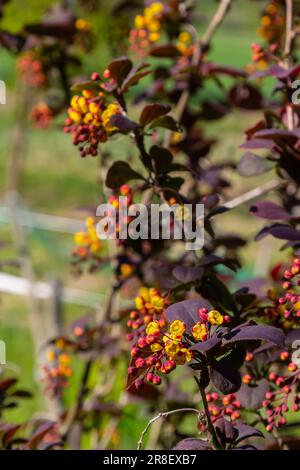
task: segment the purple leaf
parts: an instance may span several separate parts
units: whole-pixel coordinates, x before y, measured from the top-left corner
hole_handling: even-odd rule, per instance
[[[203,353],[209,351],[217,346],[221,344],[221,339],[215,336],[212,337],[205,341],[200,342],[190,348],[191,350],[198,351]]]
[[[260,149],[264,148],[272,151],[276,149],[276,146],[271,140],[259,138],[254,138],[250,140],[248,140],[241,145],[240,147],[246,149]]]
[[[300,231],[293,228],[288,225],[279,224],[275,224],[268,227],[266,227],[259,232],[255,238],[257,241],[262,239],[268,235],[272,235],[275,238],[292,241],[300,241]]]
[[[223,446],[228,443],[232,443],[233,442],[236,435],[235,427],[233,426],[232,422],[229,421],[223,418],[221,418],[216,421],[215,426],[216,432],[221,441],[223,445]]]
[[[284,209],[277,204],[271,201],[260,201],[250,207],[250,212],[254,215],[261,218],[271,220],[289,220],[291,217],[289,213]]]
[[[213,383],[218,390],[222,393],[226,395],[232,393],[236,393],[239,389],[241,385],[241,378],[238,370],[234,368],[230,360],[224,359],[219,361],[213,360],[210,366],[210,377]]]
[[[125,116],[121,114],[115,114],[117,115],[113,115],[110,119],[110,123],[114,126],[115,126],[122,132],[129,132],[135,130],[139,128],[138,124],[130,120]]]
[[[204,271],[200,268],[195,266],[194,267],[182,266],[179,266],[175,267],[172,273],[176,279],[183,283],[189,283],[198,280],[200,280],[202,276]]]
[[[191,450],[212,450],[208,442],[200,439],[190,438],[186,438],[188,439],[184,439],[176,444],[176,446],[171,450],[182,450],[186,451]]]
[[[264,438],[264,436],[260,431],[253,427],[242,423],[239,423],[235,424],[235,429],[238,433],[238,437],[235,439],[235,443],[238,443],[245,439],[252,437],[260,437]]]
[[[266,159],[259,156],[251,152],[246,152],[242,157],[239,163],[238,162],[237,170],[240,176],[247,177],[251,176],[255,176],[263,174],[271,169],[272,165]]]
[[[237,341],[253,341],[262,340],[271,342],[271,343],[280,347],[284,347],[284,343],[285,339],[284,333],[279,329],[272,326],[266,325],[246,325],[240,327],[234,328],[230,333],[226,334],[223,338],[224,344],[228,344],[233,343]]]
[[[287,333],[286,339],[286,343],[287,345],[291,345],[294,341],[300,340],[300,328],[296,329],[295,329]]]
[[[174,304],[167,308],[166,313],[167,319],[171,322],[177,319],[182,321],[186,324],[188,331],[199,321],[199,317],[198,312],[200,308],[204,308],[211,309],[211,306],[207,302],[203,301],[195,300],[189,301],[184,301]]]
[[[261,408],[263,399],[265,398],[265,393],[269,391],[269,385],[267,379],[263,379],[259,381],[254,385],[242,384],[240,389],[237,394],[237,398],[241,403],[243,407],[248,409],[255,410]]]

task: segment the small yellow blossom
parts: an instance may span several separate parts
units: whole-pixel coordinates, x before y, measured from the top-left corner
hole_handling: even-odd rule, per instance
[[[180,320],[176,320],[171,323],[169,331],[170,332],[170,336],[175,337],[177,338],[182,336],[186,329],[186,325],[181,321]]]
[[[146,332],[147,335],[156,334],[160,332],[160,330],[159,323],[156,321],[152,321],[154,322],[151,322],[147,325]]]
[[[206,325],[200,322],[198,322],[198,323],[194,325],[191,331],[193,336],[196,341],[202,341],[206,339],[207,337],[207,330]]]
[[[224,318],[220,313],[219,311],[215,310],[211,310],[208,314],[208,321],[213,325],[220,325],[223,323],[224,319]]]

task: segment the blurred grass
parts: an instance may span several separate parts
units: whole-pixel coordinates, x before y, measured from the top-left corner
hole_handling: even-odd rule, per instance
[[[70,141],[70,137],[64,135],[58,123],[56,127],[46,131],[29,130],[25,147],[25,156],[21,182],[21,192],[24,202],[35,211],[84,218],[80,208],[97,206],[102,199],[99,159],[81,159]],[[6,342],[9,366],[20,378],[20,385],[33,391],[35,397],[16,410],[8,411],[9,419],[19,422],[28,419],[35,413],[43,410],[43,399],[39,384],[33,349],[32,339],[28,327],[28,312],[24,299],[1,294],[0,321],[0,338]],[[94,276],[84,276],[80,279],[73,279],[69,270],[69,254],[73,245],[71,235],[56,234],[33,229],[29,234],[29,245],[36,273],[39,278],[48,280],[58,275],[66,284],[103,292],[107,290],[107,272]],[[215,37],[210,59],[219,63],[243,68],[250,61],[250,44],[257,39],[256,32],[257,4],[238,0]],[[9,86],[8,103],[6,107],[0,107],[0,198],[4,197],[6,189],[7,168],[12,131],[15,118],[15,59],[5,51],[0,50],[0,76]],[[207,135],[219,137],[219,142],[214,149],[212,159],[223,161],[233,157],[237,162],[242,154],[238,147],[242,142],[245,129],[257,120],[258,114],[234,112],[224,119],[205,126]],[[129,404],[119,426],[120,447],[126,449],[134,446],[146,420],[145,410],[138,404]],[[94,26],[101,32],[99,42],[94,52],[83,57],[86,71],[102,70],[110,57],[110,52],[105,45],[107,41],[107,10],[92,19]],[[252,238],[262,224],[258,219],[253,218],[250,225],[246,206],[237,211],[220,216],[217,222],[218,229],[223,232],[237,232]],[[249,248],[242,256],[246,265],[239,275],[240,280],[246,278],[253,273],[262,274],[267,270],[267,266],[261,266],[262,253],[271,246],[268,240],[257,243],[250,243]],[[0,251],[0,261],[15,257],[9,226],[0,225],[0,239],[8,243],[7,247]],[[244,179],[234,180],[234,189],[228,196],[233,197],[262,182],[263,178]],[[122,138],[113,143],[116,160],[130,155],[130,147],[127,140]],[[64,317],[67,323],[85,312],[83,308],[70,305],[64,305]],[[216,2],[199,2],[199,16],[206,21],[215,9]],[[66,398],[68,404],[75,395],[80,374],[76,373]],[[124,374],[120,373],[115,392],[118,396],[123,387]],[[75,370],[80,373],[81,366],[77,363]],[[199,31],[204,31],[205,24],[200,26]],[[21,20],[17,18],[15,28]],[[217,92],[212,88],[209,93]],[[8,272],[16,272],[13,268]]]

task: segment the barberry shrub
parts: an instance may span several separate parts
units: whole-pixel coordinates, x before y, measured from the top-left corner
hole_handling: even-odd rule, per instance
[[[214,36],[235,3],[230,0],[220,0],[204,34],[199,37],[197,27],[196,1],[150,1],[135,15],[128,39],[128,53],[111,61],[104,70],[95,70],[90,79],[74,83],[70,90],[72,94],[66,113],[64,128],[82,157],[97,157],[100,161],[107,202],[119,210],[120,202],[129,209],[141,202],[148,206],[153,203],[204,205],[205,242],[201,250],[185,251],[185,241],[117,237],[115,241],[99,240],[96,228],[97,218],[88,217],[85,231],[76,234],[72,265],[75,273],[98,271],[109,263],[114,270],[114,280],[100,324],[88,316],[74,323],[69,334],[51,340],[43,376],[46,388],[53,398],[62,397],[72,375],[72,360],[81,357],[85,365],[74,408],[62,414],[55,429],[62,445],[68,445],[74,424],[79,424],[82,435],[102,426],[102,435],[97,436],[96,447],[104,448],[113,443],[117,424],[107,438],[104,415],[111,418],[111,423],[121,423],[124,394],[117,403],[106,402],[91,379],[97,363],[104,369],[105,380],[101,388],[111,387],[108,370],[117,370],[116,362],[122,359],[128,366],[122,377],[129,400],[143,400],[158,412],[156,419],[172,415],[172,436],[162,431],[156,442],[158,447],[184,450],[281,448],[299,447],[299,441],[289,436],[289,421],[295,422],[300,408],[299,361],[295,348],[300,340],[300,316],[299,145],[299,105],[292,103],[293,82],[300,74],[296,53],[300,6],[290,0],[262,2],[258,31],[262,41],[248,46],[253,62],[240,69],[214,63],[210,58]],[[273,237],[283,241],[283,261],[272,268],[268,277],[238,284],[238,275],[248,240],[233,233],[225,234],[220,231],[222,214],[234,210],[242,204],[249,204],[248,220],[257,217],[268,222],[255,237],[257,242],[265,237]],[[241,138],[241,147],[246,151],[237,165],[227,154],[221,164],[209,158],[216,140],[206,136],[204,124],[221,118],[235,109],[256,111],[261,117]],[[20,73],[35,86],[47,86],[47,74],[35,52],[27,52],[19,62]],[[232,182],[227,176],[229,170],[241,179],[273,174],[273,179],[234,199],[228,197]],[[130,158],[111,152],[112,142],[119,137],[129,140],[131,148]],[[180,430],[180,414],[194,413],[196,417],[193,435],[188,436]],[[202,98],[213,81],[222,91],[222,103]],[[40,125],[49,124],[51,111],[40,105],[33,114]],[[269,76],[276,80],[273,94],[262,92]],[[127,296],[127,307],[117,308],[119,295]],[[117,234],[121,223],[129,226],[135,218],[127,215],[126,221],[117,220]],[[142,448],[145,435],[154,418],[142,434],[137,448]],[[188,394],[180,387],[185,381],[189,384]],[[88,27],[84,22],[76,28]]]

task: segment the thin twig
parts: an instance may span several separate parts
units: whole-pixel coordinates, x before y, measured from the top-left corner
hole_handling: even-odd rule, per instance
[[[199,62],[203,48],[207,47],[211,41],[213,36],[219,27],[222,23],[231,6],[232,0],[221,0],[218,7],[216,12],[208,26],[204,34],[200,40],[195,44],[195,49],[192,60],[192,64],[196,66]],[[179,123],[183,115],[189,99],[190,93],[188,89],[185,89],[181,94],[176,107],[174,111],[174,117]],[[164,147],[169,147],[172,133],[170,132],[166,132],[164,143]]]
[[[293,1],[291,0],[286,0],[286,35],[285,40],[284,55],[288,60],[291,50],[292,42],[294,37],[293,24]]]
[[[222,23],[230,8],[232,1],[233,0],[221,0],[219,4],[218,8],[207,29],[203,36],[202,35],[201,44],[203,48],[204,44],[206,46],[209,44],[213,36]]]
[[[227,209],[233,209],[256,198],[261,196],[271,191],[279,188],[283,183],[280,181],[276,180],[272,180],[268,182],[245,193],[223,204],[223,207]]]
[[[137,445],[137,450],[141,450],[141,449],[143,442],[145,436],[152,424],[161,418],[165,418],[176,413],[187,412],[192,412],[197,414],[199,419],[201,412],[198,410],[194,408],[181,408],[179,409],[173,410],[166,412],[162,412],[157,415],[148,422],[147,425],[143,431]]]
[[[78,392],[76,401],[73,407],[70,409],[65,422],[62,428],[61,432],[65,441],[68,437],[82,410],[84,400],[86,393],[87,382],[88,382],[90,371],[93,364],[93,360],[91,359],[86,362]]]

